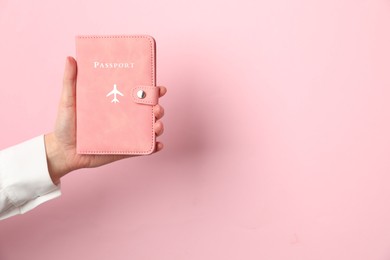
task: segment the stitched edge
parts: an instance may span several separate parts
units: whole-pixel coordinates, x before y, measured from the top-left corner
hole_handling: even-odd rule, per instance
[[[153,50],[153,44],[154,40],[152,36],[146,35],[78,35],[75,37],[80,39],[95,38],[144,38],[148,39],[150,44],[151,58],[151,67],[152,85],[156,86],[155,81],[155,61],[154,63],[156,53]],[[155,134],[155,118],[154,111],[152,108],[152,143],[150,149],[146,151],[105,151],[83,150],[79,150],[76,152],[83,154],[96,154],[94,153],[103,154],[150,154],[154,151],[156,141]],[[154,47],[155,50],[155,44]]]

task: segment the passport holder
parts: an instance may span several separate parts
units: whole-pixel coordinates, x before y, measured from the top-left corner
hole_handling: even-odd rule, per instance
[[[76,103],[77,123],[77,153],[82,154],[151,154],[155,148],[155,134],[154,130],[155,118],[152,107],[158,103],[159,89],[156,85],[156,45],[153,37],[146,35],[111,35],[106,36],[100,35],[89,35],[85,36],[76,36],[76,58],[78,67],[77,78]]]

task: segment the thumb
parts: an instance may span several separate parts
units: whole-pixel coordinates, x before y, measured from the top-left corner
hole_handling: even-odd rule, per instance
[[[75,59],[70,56],[66,58],[65,67],[63,78],[63,87],[61,97],[61,103],[60,101],[61,106],[68,108],[72,108],[75,107],[76,89],[77,67],[77,63]]]

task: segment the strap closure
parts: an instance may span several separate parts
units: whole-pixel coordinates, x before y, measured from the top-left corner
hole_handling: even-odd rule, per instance
[[[138,85],[132,89],[132,98],[135,103],[143,104],[147,105],[151,105],[153,106],[158,104],[159,94],[159,90],[160,90],[158,86],[154,86]]]

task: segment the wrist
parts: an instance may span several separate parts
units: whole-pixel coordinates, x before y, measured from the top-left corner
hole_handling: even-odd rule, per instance
[[[62,177],[71,171],[67,166],[66,161],[66,154],[59,144],[56,138],[54,133],[50,133],[45,135],[44,136],[46,152],[47,164],[49,174],[54,184],[57,185],[60,183],[60,178]]]

